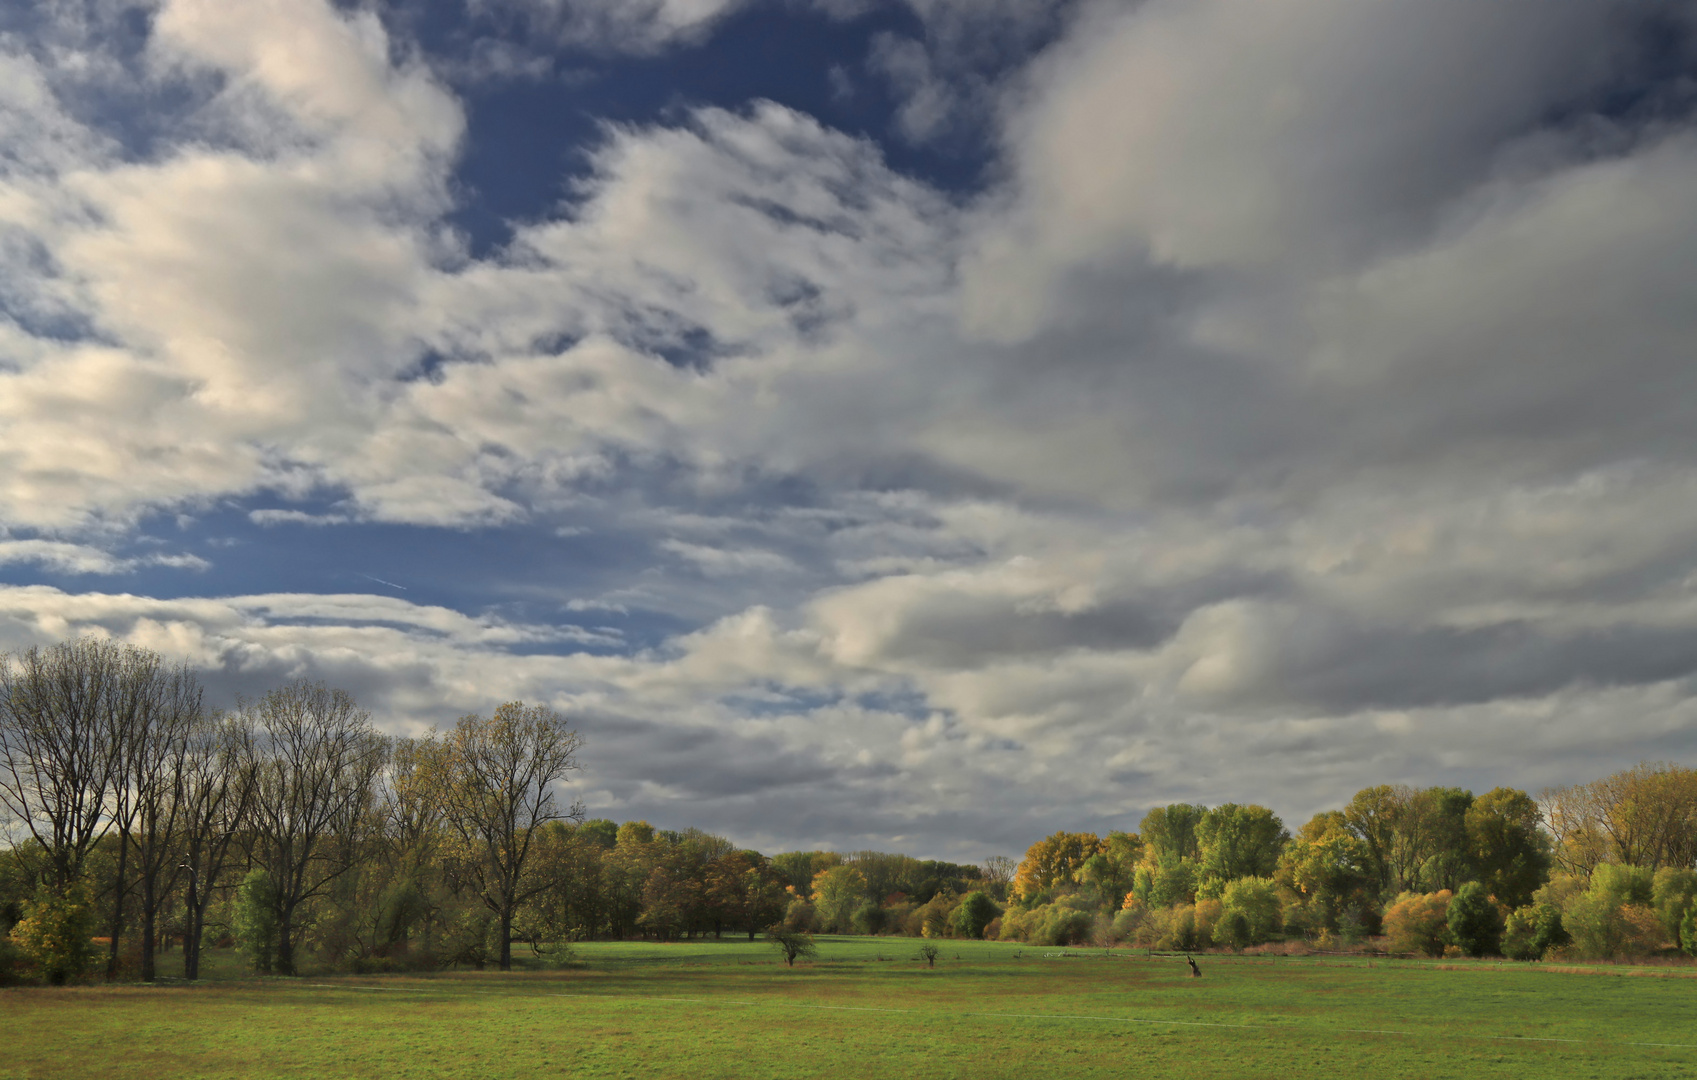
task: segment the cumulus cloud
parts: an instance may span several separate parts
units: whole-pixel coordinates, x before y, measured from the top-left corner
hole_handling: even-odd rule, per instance
[[[883,71],[907,82],[910,136],[939,132],[952,107],[913,111],[928,87],[958,103],[974,70],[1002,160],[990,187],[963,198],[891,169],[878,146],[766,101],[605,128],[567,202],[475,260],[444,225],[465,118],[456,97],[368,11],[176,1],[162,5],[145,50],[146,77],[188,101],[146,153],[125,147],[72,106],[63,58],[6,42],[0,81],[0,519],[37,539],[0,541],[0,562],[100,574],[129,567],[94,541],[161,509],[186,513],[256,492],[330,500],[335,510],[245,509],[253,524],[485,528],[571,513],[555,540],[620,536],[637,566],[558,597],[565,612],[666,613],[676,621],[643,646],[615,631],[335,594],[163,600],[18,586],[0,593],[0,633],[11,648],[81,632],[109,633],[191,658],[230,692],[302,674],[345,682],[400,730],[523,696],[567,708],[591,734],[593,806],[729,830],[747,842],[881,844],[894,835],[963,858],[1058,827],[1126,825],[1156,800],[1254,798],[1303,814],[1379,781],[1543,784],[1693,749],[1697,638],[1691,353],[1697,345],[1697,120],[1674,69],[1695,55],[1689,14],[1675,5],[1303,0],[998,5],[1004,37],[1043,51],[1013,75],[969,29],[968,4],[923,3],[927,41],[883,40]],[[596,48],[642,52],[701,38],[734,4],[531,5],[551,31]]]

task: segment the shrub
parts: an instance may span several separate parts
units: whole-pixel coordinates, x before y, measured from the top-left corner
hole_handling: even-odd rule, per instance
[[[1230,948],[1234,951],[1240,951],[1252,943],[1249,921],[1241,911],[1232,911],[1217,924],[1213,937],[1216,944]]]
[[[1652,872],[1646,868],[1622,864],[1602,863],[1594,868],[1587,893],[1605,898],[1609,904],[1616,906],[1627,905],[1652,906],[1654,890]]]
[[[919,947],[919,958],[926,962],[928,967],[934,967],[934,963],[940,952],[940,947],[929,941]]]
[[[266,973],[272,972],[278,943],[278,927],[275,912],[275,888],[269,876],[262,870],[257,868],[250,871],[238,886],[234,915],[235,936],[242,953],[256,972]]]
[[[877,935],[884,931],[888,922],[888,914],[884,908],[875,902],[869,902],[856,909],[852,918],[853,929],[858,933],[868,935]]]
[[[1504,930],[1504,920],[1501,912],[1481,883],[1474,881],[1463,885],[1457,890],[1448,907],[1446,921],[1451,940],[1468,956],[1479,957],[1498,953]]]
[[[1032,939],[1035,943],[1051,945],[1073,945],[1089,943],[1094,937],[1096,928],[1095,912],[1080,903],[1069,903],[1073,898],[1066,897],[1040,910],[1042,915]]]
[[[1575,957],[1587,959],[1610,959],[1622,956],[1644,955],[1657,951],[1663,938],[1663,928],[1653,909],[1643,904],[1612,904],[1613,894],[1606,892],[1585,894],[1564,916],[1564,925],[1571,935]]]
[[[1224,915],[1222,902],[1217,899],[1200,899],[1194,905],[1194,936],[1196,948],[1202,948],[1213,941],[1215,929]]]
[[[1392,952],[1419,953],[1435,957],[1442,955],[1448,934],[1447,913],[1452,894],[1445,890],[1434,894],[1403,893],[1387,908],[1384,918],[1384,926]]]
[[[781,924],[785,929],[803,933],[810,933],[817,928],[817,914],[814,905],[806,900],[798,898],[790,901],[786,908]]]
[[[975,891],[968,894],[954,911],[954,928],[957,935],[970,940],[977,940],[983,937],[985,929],[999,913],[997,906],[985,892]]]
[[[1030,942],[1034,940],[1036,930],[1045,908],[1025,909],[1011,907],[1002,915],[999,940]]]
[[[1680,927],[1682,919],[1693,903],[1697,901],[1697,871],[1670,867],[1664,867],[1655,873],[1652,885],[1652,905],[1661,921],[1668,938],[1676,943],[1680,942]]]
[[[1194,905],[1179,905],[1167,909],[1152,912],[1147,924],[1147,943],[1155,948],[1178,950],[1193,950],[1198,948],[1199,941],[1196,929],[1196,913]]]
[[[921,935],[926,938],[941,938],[953,936],[954,926],[953,915],[959,901],[952,895],[940,893],[921,908]]]
[[[1135,940],[1140,929],[1148,919],[1149,911],[1141,902],[1137,901],[1126,906],[1114,915],[1109,932],[1111,939],[1115,941]]]
[[[81,977],[95,960],[97,952],[92,938],[98,917],[84,884],[79,884],[61,894],[44,888],[37,891],[33,900],[24,905],[22,918],[11,930],[11,940],[42,979],[52,985],[62,985]]]
[[[1221,898],[1226,916],[1241,915],[1247,927],[1249,945],[1258,944],[1268,940],[1279,930],[1281,913],[1278,895],[1270,879],[1246,877],[1232,881],[1225,886]]]
[[[1564,947],[1571,941],[1563,925],[1561,912],[1551,903],[1528,904],[1510,914],[1507,920],[1502,941],[1502,952],[1511,959],[1525,961],[1541,960],[1550,949]]]
[[[1680,927],[1679,941],[1682,948],[1688,955],[1697,956],[1697,902],[1694,902],[1687,910],[1681,922]]]
[[[438,959],[443,966],[466,966],[481,970],[499,957],[499,924],[494,915],[481,905],[468,905],[459,910],[444,927],[439,942]]]

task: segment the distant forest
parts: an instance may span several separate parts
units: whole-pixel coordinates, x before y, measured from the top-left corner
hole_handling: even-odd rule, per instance
[[[383,736],[347,694],[315,683],[291,683],[227,713],[208,710],[193,672],[144,649],[88,638],[0,659],[0,812],[9,843],[0,853],[0,980],[197,976],[204,947],[236,947],[253,971],[297,974],[307,963],[357,971],[512,965],[514,946],[539,959],[566,959],[575,940],[760,935],[791,944],[815,932],[1191,950],[1372,950],[1405,954],[1597,959],[1697,952],[1697,770],[1651,763],[1590,783],[1541,793],[1374,786],[1291,832],[1269,808],[1238,804],[1157,806],[1131,831],[1054,833],[1024,852],[968,866],[871,851],[762,854],[700,830],[666,831],[641,821],[586,820],[582,807],[560,805],[555,787],[576,768],[581,739],[554,711],[513,702],[422,740]]]

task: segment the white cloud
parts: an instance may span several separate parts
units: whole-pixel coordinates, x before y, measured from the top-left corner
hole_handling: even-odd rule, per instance
[[[1688,115],[1610,116],[1606,87],[1635,63],[1618,5],[1297,0],[1093,5],[1031,69],[996,89],[1005,178],[966,207],[889,168],[876,146],[770,102],[608,129],[568,207],[518,229],[510,250],[471,260],[441,223],[464,120],[454,96],[383,33],[376,16],[315,5],[181,3],[163,6],[148,53],[152,78],[195,97],[168,140],[134,160],[71,114],[52,58],[13,49],[0,73],[0,294],[14,318],[0,325],[0,519],[44,539],[0,540],[0,559],[89,574],[135,568],[89,540],[155,509],[195,509],[260,489],[336,500],[336,511],[249,510],[254,524],[490,526],[570,515],[556,538],[628,541],[629,576],[560,588],[567,611],[659,612],[701,627],[638,652],[615,630],[534,625],[376,597],[283,595],[174,601],[20,588],[0,590],[0,636],[11,648],[80,632],[108,632],[192,659],[232,691],[303,673],[346,681],[398,728],[523,696],[573,709],[608,749],[595,784],[611,805],[761,834],[748,791],[798,844],[859,813],[876,835],[950,836],[994,797],[1007,834],[1134,813],[1164,797],[1257,798],[1304,812],[1383,780],[1541,783],[1593,775],[1613,760],[1691,752],[1697,615],[1691,418],[1697,165]],[[547,7],[554,29],[600,48],[647,50],[698,38],[731,8],[725,4]],[[915,91],[956,78],[937,48],[907,57]],[[930,5],[929,26],[963,25],[970,5]],[[446,358],[429,381],[403,379],[426,349]],[[1008,17],[1043,24],[1048,6],[1011,4]],[[811,803],[765,785],[803,776]]]
[[[531,33],[576,47],[600,51],[643,54],[700,42],[722,18],[748,5],[751,0],[468,0],[468,6],[475,11],[518,16],[528,24]]]

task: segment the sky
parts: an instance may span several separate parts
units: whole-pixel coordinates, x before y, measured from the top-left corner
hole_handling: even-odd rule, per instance
[[[515,698],[558,708],[586,738],[569,791],[595,816],[709,830],[762,850],[871,848],[976,863],[1059,830],[1131,829],[1157,803],[1259,802],[1294,826],[1375,783],[1543,790],[1640,762],[1697,758],[1697,5],[1649,0],[200,0],[46,0],[0,7],[0,651],[105,634],[192,664],[222,707],[301,677],[349,689],[387,732],[417,735]]]

